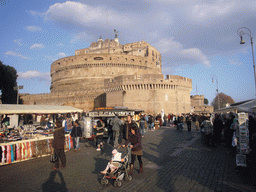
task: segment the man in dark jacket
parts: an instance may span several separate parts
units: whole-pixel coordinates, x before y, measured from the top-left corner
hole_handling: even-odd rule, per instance
[[[54,169],[58,169],[59,167],[59,161],[60,159],[61,161],[61,166],[63,169],[66,165],[66,158],[65,154],[64,149],[65,140],[64,127],[62,127],[62,122],[60,120],[56,120],[58,121],[54,124],[56,125],[54,132],[54,137],[52,147],[53,145],[54,152],[58,158],[59,160],[54,164],[56,165],[52,168]]]
[[[131,115],[128,115],[127,118],[127,120],[125,128],[125,140],[128,140],[129,136],[129,133],[131,133],[131,128],[135,126],[139,131],[139,129],[137,123],[134,121],[133,120]]]
[[[82,130],[79,124],[79,123],[77,119],[74,123],[74,125],[72,131],[71,130],[71,135],[73,139],[74,147],[74,151],[80,150],[79,140],[81,136],[82,138]]]

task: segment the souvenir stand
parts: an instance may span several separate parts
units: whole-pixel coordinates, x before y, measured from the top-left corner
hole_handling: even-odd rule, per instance
[[[10,132],[8,135],[0,134],[0,165],[4,165],[23,161],[44,156],[51,154],[52,149],[53,133],[53,129],[45,128],[38,125],[25,125],[11,128],[9,127]],[[57,114],[82,112],[82,110],[72,107],[67,106],[33,105],[10,105],[0,104],[0,115],[6,115],[10,116],[15,115],[35,114],[39,115],[46,114],[56,115]],[[69,150],[73,147],[73,143],[71,138],[69,134],[66,134],[65,147],[65,151]]]
[[[235,133],[236,138],[235,141],[233,141],[236,146],[237,150],[236,159],[236,166],[239,167],[247,167],[247,162],[246,160],[250,150],[249,149],[249,138],[248,119],[248,114],[246,113],[238,113],[238,124],[235,128],[236,132]]]
[[[138,121],[139,119],[139,118],[138,114],[142,112],[143,112],[143,110],[139,110],[129,109],[126,107],[106,107],[104,108],[97,108],[94,110],[89,112],[89,117],[93,118],[92,119],[92,126],[100,119],[106,122],[107,122],[114,117],[116,113],[123,121],[126,121],[126,117],[129,115],[133,116],[135,121]],[[108,131],[107,127],[105,127],[104,133],[104,137],[108,137]],[[106,126],[108,125],[104,125]]]

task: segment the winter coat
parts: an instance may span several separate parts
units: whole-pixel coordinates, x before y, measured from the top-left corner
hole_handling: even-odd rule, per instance
[[[141,136],[138,130],[136,130],[135,134],[130,133],[132,132],[129,133],[129,137],[127,141],[126,140],[125,144],[127,147],[128,143],[132,143],[130,144],[133,145],[132,151],[138,151],[142,150],[141,140]]]
[[[71,136],[74,137],[82,137],[82,130],[80,126],[74,127],[76,126],[74,126],[71,132]]]
[[[58,127],[60,128],[56,128],[54,131],[53,147],[55,149],[64,149],[65,140],[64,127]]]
[[[112,126],[112,130],[118,132],[120,131],[120,127],[122,124],[122,120],[120,119],[116,116],[111,120],[110,125]]]

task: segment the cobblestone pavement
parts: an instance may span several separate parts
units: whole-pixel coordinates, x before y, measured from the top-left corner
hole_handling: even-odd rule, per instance
[[[111,156],[112,146],[106,144],[104,149],[100,152],[96,151],[95,147],[84,147],[86,145],[81,142],[81,151],[77,152],[70,151],[66,153],[67,159],[67,167],[58,171],[52,170],[52,165],[49,161],[49,156],[17,163],[0,167],[0,191],[100,191],[159,191],[233,191],[256,191],[255,181],[256,177],[255,169],[243,169],[239,172],[235,171],[236,167],[235,162],[235,153],[223,145],[212,148],[206,147],[200,138],[200,133],[195,131],[189,132],[185,129],[179,132],[175,128],[166,126],[154,131],[148,131],[143,138],[143,158],[144,170],[143,174],[138,174],[139,165],[137,160],[135,163],[135,169],[132,181],[123,181],[121,189],[114,187],[112,182],[107,186],[100,185],[100,176],[99,172],[104,169]],[[89,146],[93,143],[87,144]]]

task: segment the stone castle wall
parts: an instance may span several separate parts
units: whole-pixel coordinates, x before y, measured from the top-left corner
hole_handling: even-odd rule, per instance
[[[191,111],[190,98],[190,94],[192,87],[192,83],[191,79],[186,78],[178,76],[173,76],[169,79],[164,79],[162,75],[140,75],[138,78],[138,75],[133,75],[129,76],[120,76],[115,78],[111,80],[105,80],[106,103],[107,107],[120,106],[127,107],[133,109],[144,109],[146,113],[148,113],[156,115],[163,109],[165,113],[174,113],[172,114],[188,113]]]

